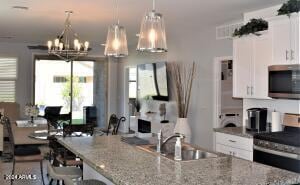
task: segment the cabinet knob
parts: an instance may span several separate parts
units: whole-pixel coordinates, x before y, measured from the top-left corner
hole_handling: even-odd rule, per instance
[[[249,92],[250,88],[251,87],[247,86],[247,95],[249,95]]]
[[[294,57],[294,52],[295,51],[291,50],[291,60],[292,60],[296,59]]]

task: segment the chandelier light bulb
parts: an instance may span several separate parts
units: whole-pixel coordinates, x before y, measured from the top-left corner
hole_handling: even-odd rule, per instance
[[[54,43],[55,47],[59,47],[59,39],[57,37],[54,41]]]
[[[59,43],[59,47],[60,51],[63,49],[63,43]]]
[[[77,50],[80,51],[81,49],[81,44],[79,42],[77,45]]]
[[[79,43],[79,40],[78,39],[74,39],[74,48],[78,48],[77,47]]]
[[[85,50],[86,51],[87,51],[89,47],[89,42],[87,41],[86,40],[84,44]]]
[[[47,42],[48,48],[50,51],[52,47],[52,41],[49,41]]]

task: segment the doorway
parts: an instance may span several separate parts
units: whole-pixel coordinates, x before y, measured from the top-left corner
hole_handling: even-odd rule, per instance
[[[125,79],[124,83],[125,83],[124,87],[125,91],[124,96],[124,112],[126,119],[125,127],[124,128],[124,132],[129,132],[130,130],[130,125],[133,121],[132,122],[134,115],[135,117],[136,108],[135,108],[137,93],[137,70],[136,66],[131,66],[133,67],[126,67],[125,70]]]
[[[233,62],[235,62],[231,56],[226,57],[221,57],[215,58],[214,67],[214,83],[215,81],[214,90],[215,96],[214,100],[215,100],[214,128],[234,127],[238,127],[242,126],[243,110],[243,99],[233,97],[233,77],[232,79],[233,71]]]

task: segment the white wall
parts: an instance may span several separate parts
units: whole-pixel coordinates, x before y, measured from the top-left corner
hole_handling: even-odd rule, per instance
[[[292,100],[276,99],[268,100],[248,99],[244,99],[243,104],[244,117],[243,118],[243,124],[246,125],[247,113],[247,109],[256,107],[259,108],[268,108],[268,116],[267,118],[268,122],[272,122],[271,117],[271,112],[275,110],[276,111],[281,113],[281,120],[283,120],[283,114],[286,113],[300,114],[300,100]]]
[[[21,108],[20,113],[21,111],[21,115],[23,115],[23,108],[26,103],[30,103],[31,101],[32,95],[33,85],[31,82],[33,78],[33,72],[32,74],[33,65],[32,52],[28,49],[27,48],[27,44],[16,44],[4,43],[0,43],[0,57],[5,56],[13,57],[17,57],[18,59],[18,75],[16,83],[16,102],[20,103]]]
[[[213,148],[213,70],[213,59],[217,56],[225,56],[232,55],[232,40],[223,40],[217,41],[215,38],[215,27],[211,27],[206,29],[202,28],[195,28],[191,26],[196,23],[192,22],[190,28],[177,26],[181,24],[179,22],[176,27],[167,27],[169,31],[167,34],[169,52],[165,54],[142,54],[135,51],[135,46],[130,47],[130,56],[123,60],[119,66],[118,90],[119,106],[119,115],[124,113],[124,74],[124,67],[144,63],[148,63],[161,61],[189,63],[195,61],[197,65],[197,76],[194,85],[192,95],[190,111],[188,118],[192,129],[192,143],[211,149]],[[171,107],[174,107],[174,99],[173,96],[167,109],[168,113],[167,118],[171,120],[176,120],[176,111]],[[158,110],[153,110],[154,112],[158,112]]]

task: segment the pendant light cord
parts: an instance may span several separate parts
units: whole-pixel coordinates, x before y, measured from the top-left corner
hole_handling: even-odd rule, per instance
[[[153,4],[152,11],[155,11],[155,7],[156,3],[155,5],[155,0],[153,0]]]
[[[120,21],[119,20],[119,11],[118,2],[119,1],[115,0],[115,5],[116,17],[117,23],[118,25]]]

